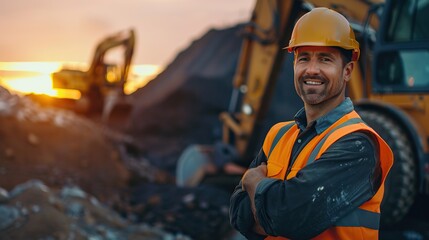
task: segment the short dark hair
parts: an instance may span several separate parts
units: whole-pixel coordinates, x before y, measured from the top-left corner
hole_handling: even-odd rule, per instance
[[[339,47],[334,47],[337,48],[339,50],[342,57],[343,63],[344,65],[348,63],[352,60],[353,51],[351,50],[346,49]]]

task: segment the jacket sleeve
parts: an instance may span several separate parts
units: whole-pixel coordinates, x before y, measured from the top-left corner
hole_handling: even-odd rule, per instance
[[[241,181],[236,187],[230,199],[230,208],[229,212],[230,220],[231,225],[248,239],[263,239],[263,236],[258,235],[253,232],[252,228],[255,222],[253,214],[251,208],[250,200],[247,192],[242,190],[242,185]],[[257,156],[252,162],[248,168],[253,168],[260,165],[263,162],[267,162],[266,157],[262,150],[261,150]]]
[[[276,236],[281,236],[294,239],[308,239],[316,236],[331,226],[338,220],[371,198],[379,188],[381,172],[373,139],[366,134],[357,132],[345,136],[329,147],[320,158],[299,171],[295,177],[288,180],[280,180],[265,178],[257,186],[255,198],[256,213],[260,224],[269,235]]]

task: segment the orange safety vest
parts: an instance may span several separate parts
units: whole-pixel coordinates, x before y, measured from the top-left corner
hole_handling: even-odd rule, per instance
[[[390,148],[385,142],[373,129],[366,125],[356,112],[352,111],[341,118],[331,126],[311,140],[302,150],[293,164],[290,172],[286,177],[286,181],[296,176],[297,172],[310,163],[318,159],[329,147],[329,146],[342,137],[350,133],[363,130],[371,133],[376,137],[379,147],[379,156],[382,172],[382,177],[381,186],[373,197],[355,210],[335,223],[335,225],[329,228],[314,238],[312,239],[343,239],[349,239],[353,240],[364,239],[378,239],[378,234],[380,214],[380,206],[384,192],[384,183],[387,175],[393,163],[393,154]],[[267,171],[267,177],[284,180],[291,156],[292,148],[296,140],[299,133],[299,129],[293,121],[279,123],[273,126],[266,137],[263,146],[264,153],[268,156]],[[277,237],[269,236],[264,239],[288,239],[283,237]]]

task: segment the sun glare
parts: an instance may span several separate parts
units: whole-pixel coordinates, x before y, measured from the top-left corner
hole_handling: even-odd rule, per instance
[[[80,92],[76,90],[60,89],[53,89],[52,84],[51,73],[58,71],[64,66],[80,66],[75,69],[82,68],[83,64],[79,63],[44,62],[0,62],[0,84],[9,90],[19,94],[45,94],[54,97],[76,99],[80,98]],[[126,94],[130,94],[145,85],[157,75],[162,69],[156,65],[133,65],[131,69],[124,91]]]
[[[19,71],[32,72],[47,73],[51,73],[60,69],[62,65],[62,63],[58,62],[0,62],[0,70],[9,71]]]
[[[143,65],[136,65],[132,66],[131,70],[131,74],[128,79],[127,83],[124,88],[125,95],[126,94],[130,94],[139,88],[143,87],[154,78],[163,70],[160,66],[156,65],[152,65],[147,64]]]

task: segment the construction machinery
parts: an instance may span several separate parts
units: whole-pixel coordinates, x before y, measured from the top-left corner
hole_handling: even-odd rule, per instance
[[[124,87],[128,77],[135,44],[135,33],[133,29],[120,32],[107,37],[100,42],[97,46],[90,65],[87,71],[66,68],[52,74],[52,78],[53,88],[58,89],[68,89],[80,91],[81,97],[77,100],[76,107],[76,111],[85,113],[102,112],[103,119],[106,119],[110,113],[117,104],[126,104],[125,98]]]
[[[220,118],[223,124],[223,136],[222,143],[211,146],[194,145],[187,148],[179,159],[177,167],[177,185],[190,186],[213,179],[225,178],[225,172],[213,170],[213,166],[219,168],[229,161],[248,165],[261,146],[255,139],[261,138],[260,127],[264,121],[281,67],[287,53],[283,48],[287,45],[296,20],[314,7],[328,7],[341,13],[350,21],[361,48],[361,57],[353,72],[347,91],[361,117],[384,138],[394,152],[395,162],[386,183],[385,196],[382,205],[381,226],[390,226],[400,221],[408,212],[418,194],[429,195],[429,26],[429,0],[357,0],[349,1],[311,0],[307,1],[295,0],[257,0],[250,22],[245,27],[245,35],[233,85],[234,88],[229,111],[221,114]],[[292,81],[294,73],[290,72],[287,80]],[[283,89],[293,93],[295,89]],[[223,155],[225,159],[218,159]],[[223,182],[210,180],[216,183]]]

